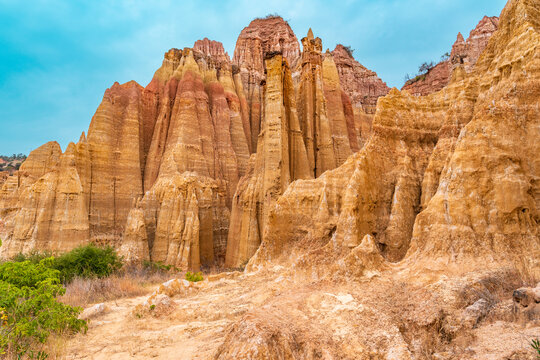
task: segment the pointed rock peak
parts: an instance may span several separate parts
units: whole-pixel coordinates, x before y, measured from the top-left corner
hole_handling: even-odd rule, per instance
[[[339,56],[347,58],[354,59],[353,54],[353,48],[352,50],[350,46],[345,46],[341,44],[337,44],[335,48],[332,52],[335,56],[335,54],[339,54]]]
[[[249,68],[259,69],[263,67],[262,63],[266,53],[277,52],[281,52],[287,60],[289,64],[293,64],[300,56],[300,45],[296,36],[288,23],[279,16],[275,15],[270,15],[263,18],[259,18],[254,20],[246,27],[241,32],[237,40],[232,62],[238,66]],[[254,54],[255,49],[262,49],[262,56],[257,56]]]
[[[193,50],[200,52],[207,56],[211,57],[219,61],[225,60],[229,61],[229,56],[225,51],[222,43],[218,41],[212,40],[205,37],[204,39],[196,41],[193,46]]]
[[[142,88],[140,89],[144,88],[134,80],[131,80],[121,85],[122,87],[127,88]]]
[[[378,248],[375,242],[375,240],[370,234],[366,234],[363,238],[359,246],[359,251],[360,249],[363,253],[370,254],[378,254]]]
[[[76,151],[76,147],[75,143],[71,142],[70,141],[64,153],[64,155],[74,155]]]
[[[499,23],[499,18],[495,16],[493,17],[484,16],[483,18],[471,32],[471,35],[474,35],[474,33],[490,32],[490,33],[496,30],[497,30]]]
[[[314,38],[313,32],[311,28],[310,27],[307,34],[307,38],[311,40],[315,39]]]
[[[86,142],[87,140],[85,132],[83,131],[79,139],[79,142]]]
[[[465,42],[465,40],[462,34],[461,33],[460,31],[457,36],[457,38],[456,43],[460,43]]]

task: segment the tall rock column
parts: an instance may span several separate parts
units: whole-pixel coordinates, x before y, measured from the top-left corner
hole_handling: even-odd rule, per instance
[[[309,170],[306,149],[298,120],[294,90],[290,71],[287,63],[282,55],[275,55],[265,60],[267,72],[267,78],[264,90],[264,107],[262,127],[258,143],[258,150],[254,160],[253,168],[247,176],[240,181],[237,191],[233,199],[233,206],[227,246],[226,265],[231,267],[238,266],[246,262],[256,251],[260,243],[268,212],[278,198],[293,180],[303,178],[310,178],[312,174]]]
[[[336,167],[336,160],[334,154],[334,147],[332,137],[332,129],[327,114],[326,104],[323,87],[322,62],[322,42],[320,38],[314,38],[310,28],[307,37],[302,38],[303,49],[301,71],[297,95],[298,97],[300,123],[304,137],[309,161],[310,171],[316,178],[325,171]]]
[[[265,18],[255,19],[247,27],[243,29],[238,38],[233,57],[233,63],[237,66],[246,96],[249,119],[249,126],[251,143],[250,148],[252,153],[256,151],[259,132],[261,131],[263,91],[261,83],[265,78],[265,58],[266,54],[281,53],[291,66],[296,62],[300,55],[300,49],[297,38],[287,22],[278,16],[270,16]]]

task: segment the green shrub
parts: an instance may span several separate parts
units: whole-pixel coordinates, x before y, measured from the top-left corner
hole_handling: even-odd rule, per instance
[[[85,331],[87,327],[86,322],[77,318],[82,309],[65,305],[57,301],[57,297],[64,294],[65,289],[60,283],[60,272],[52,268],[54,258],[46,258],[35,264],[30,261],[16,262],[8,262],[0,264],[0,324],[0,355],[9,355],[20,359],[26,356],[32,358],[45,359],[48,355],[42,350],[42,346],[46,341],[51,333],[59,333]]]
[[[27,254],[20,253],[13,257],[12,261],[16,262],[20,262],[29,261],[32,263],[37,264],[42,260],[53,256],[52,254],[47,252],[41,253],[37,251],[32,251],[31,253]]]
[[[167,265],[160,261],[156,262],[146,260],[144,261],[143,262],[143,266],[148,269],[155,271],[160,271],[167,272],[172,270],[174,271],[179,270],[171,265]]]
[[[79,247],[54,259],[52,267],[60,271],[60,280],[65,283],[69,282],[76,276],[84,278],[102,278],[110,275],[122,267],[122,261],[115,251],[112,247],[106,247],[102,248],[91,244]]]
[[[351,48],[351,46],[347,46],[343,45],[343,46],[345,50],[351,58],[352,56],[353,58],[354,49]]]
[[[188,271],[185,276],[185,279],[191,282],[198,282],[203,280],[202,272],[194,273]]]
[[[538,339],[532,339],[530,344],[532,348],[536,351],[537,357],[539,360],[540,358],[540,340]]]

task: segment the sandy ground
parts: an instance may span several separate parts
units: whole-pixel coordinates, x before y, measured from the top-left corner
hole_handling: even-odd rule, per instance
[[[535,359],[528,340],[540,336],[538,322],[522,322],[492,319],[481,323],[473,329],[465,332],[460,330],[448,344],[435,338],[440,337],[442,332],[438,324],[450,315],[441,315],[445,303],[439,294],[426,292],[423,288],[412,288],[389,279],[378,279],[370,281],[337,283],[296,281],[278,273],[233,276],[206,282],[201,290],[173,297],[174,307],[166,311],[150,311],[140,318],[134,314],[135,307],[147,300],[148,296],[117,300],[107,303],[108,310],[90,321],[87,334],[79,334],[68,340],[64,359],[181,359],[248,358],[246,354],[263,351],[271,353],[281,346],[288,347],[292,341],[298,346],[312,349],[323,349],[321,354],[333,354],[327,359],[340,359],[371,358],[358,355],[370,349],[374,359],[504,359]],[[377,349],[385,349],[381,358]],[[500,304],[510,304],[508,298]],[[429,348],[432,342],[437,349]]]

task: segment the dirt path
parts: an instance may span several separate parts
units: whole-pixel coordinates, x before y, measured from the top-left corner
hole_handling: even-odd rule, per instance
[[[284,272],[275,271],[262,274],[238,274],[211,281],[205,281],[201,289],[172,297],[173,307],[168,311],[149,310],[141,316],[134,315],[134,309],[148,299],[149,295],[109,302],[107,311],[91,320],[87,334],[80,334],[68,340],[64,359],[173,359],[186,360],[227,359],[270,358],[277,353],[299,359],[311,354],[329,359],[359,359],[368,354],[381,359],[415,359],[418,354],[437,352],[440,359],[523,359],[528,359],[531,354],[527,339],[540,337],[540,328],[536,322],[521,323],[496,320],[480,323],[473,329],[460,330],[447,342],[448,336],[438,339],[443,333],[437,324],[445,323],[462,313],[462,309],[448,308],[444,289],[436,290],[419,286],[407,286],[385,277],[359,282],[311,282],[307,279],[293,280]],[[504,310],[499,319],[507,318],[511,311],[511,299],[500,302]]]
[[[151,358],[166,359],[210,359],[223,340],[227,326],[255,306],[264,303],[272,293],[272,281],[266,286],[264,278],[243,276],[241,279],[225,279],[208,283],[205,289],[184,297],[174,297],[175,309],[170,313],[157,317],[148,315],[138,319],[132,312],[136,305],[144,303],[148,295],[134,298],[117,300],[106,303],[108,310],[90,321],[87,334],[79,334],[68,341],[65,359],[147,359]]]

